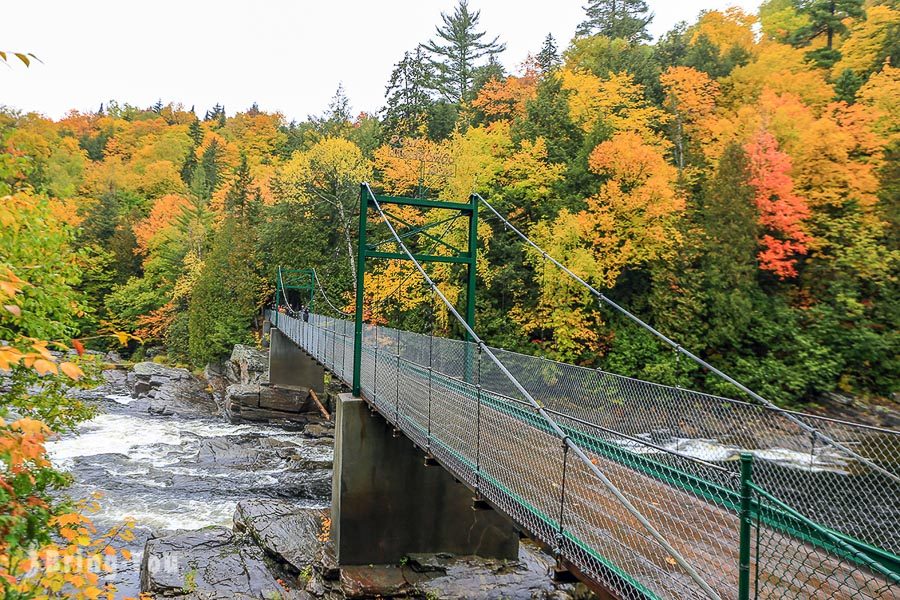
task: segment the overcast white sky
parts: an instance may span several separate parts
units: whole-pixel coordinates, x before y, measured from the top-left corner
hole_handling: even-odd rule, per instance
[[[70,109],[91,110],[111,98],[145,107],[159,99],[184,103],[201,115],[217,102],[224,104],[230,115],[257,102],[261,109],[282,112],[291,120],[322,112],[341,81],[356,111],[379,109],[393,64],[408,50],[431,37],[441,12],[451,10],[457,0],[217,0],[155,0],[149,3],[124,0],[1,0],[0,5],[0,50],[34,52],[43,62],[28,70],[17,64],[10,68],[0,65],[0,104],[60,117]],[[470,8],[481,9],[481,27],[508,44],[501,61],[512,69],[530,52],[536,51],[549,31],[564,48],[582,19],[584,0],[470,0]],[[656,37],[681,20],[692,21],[701,10],[736,5],[755,12],[760,0],[649,0],[656,17],[650,28]]]

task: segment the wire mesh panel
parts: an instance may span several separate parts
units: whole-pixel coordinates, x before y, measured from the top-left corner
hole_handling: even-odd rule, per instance
[[[625,443],[636,451],[662,457],[665,450],[726,466],[737,472],[737,456],[747,450],[757,458],[756,479],[796,509],[827,526],[867,543],[900,555],[900,432],[781,410],[677,388],[670,387],[516,353],[497,351],[498,357],[529,392],[554,411],[632,438]],[[832,438],[895,477],[888,476],[798,426],[789,416],[800,420],[828,438]],[[497,377],[484,382],[493,389],[508,390],[510,384]],[[649,442],[658,448],[643,447]]]
[[[757,485],[751,486],[754,505],[752,542],[754,553],[752,597],[788,599],[827,598],[846,599],[869,598],[897,598],[900,587],[900,574],[884,568],[879,563],[867,560],[839,538],[830,534],[825,528],[804,518]],[[789,527],[785,527],[785,516],[792,517]]]
[[[747,543],[741,526],[742,494],[738,456],[749,452],[754,458],[753,484],[760,490],[753,503],[753,592],[757,598],[896,598],[896,579],[890,574],[900,563],[900,489],[895,478],[900,470],[900,436],[899,432],[781,410],[652,383],[531,356],[491,349],[511,375],[547,412],[542,416],[498,365],[486,359],[479,345],[366,324],[362,331],[361,392],[384,417],[479,494],[588,577],[623,597],[702,598],[739,596],[739,549]],[[308,324],[288,314],[269,315],[284,333],[347,382],[353,377],[353,322],[311,315]],[[588,462],[573,457],[568,441],[584,452]]]

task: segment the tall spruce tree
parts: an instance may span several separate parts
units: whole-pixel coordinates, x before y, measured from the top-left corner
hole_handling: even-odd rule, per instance
[[[557,44],[552,34],[548,33],[540,50],[535,57],[536,62],[542,72],[547,72],[552,70],[561,63]]]
[[[342,83],[339,84],[324,113],[320,116],[309,115],[309,120],[320,136],[325,137],[347,137],[351,128],[352,115],[350,101],[346,94]]]
[[[469,11],[468,0],[461,0],[452,14],[441,13],[443,25],[436,28],[436,37],[422,46],[430,55],[430,64],[435,70],[434,89],[450,102],[462,103],[471,99],[476,72],[483,59],[489,59],[505,50],[505,44],[499,42],[498,36],[490,41],[483,41],[486,33],[477,29],[481,11]]]
[[[234,172],[234,181],[225,196],[224,203],[224,208],[227,214],[236,216],[243,218],[252,214],[252,204],[255,198],[257,190],[253,189],[253,182],[246,154],[242,154],[240,163]]]
[[[562,89],[562,81],[553,73],[539,80],[536,96],[526,102],[526,118],[514,121],[512,128],[512,135],[515,140],[527,139],[533,142],[542,137],[546,142],[549,162],[557,163],[574,164],[584,141],[584,132],[571,120],[566,91]],[[563,198],[549,199],[542,207],[542,217],[555,215]]]
[[[651,39],[646,27],[652,21],[653,16],[644,0],[590,0],[584,8],[587,18],[577,27],[577,34],[583,36],[599,34],[612,38],[622,38],[634,43]]]
[[[429,110],[433,104],[431,89],[433,85],[433,71],[421,46],[413,52],[405,52],[402,59],[395,65],[385,91],[385,105],[381,110],[384,126],[390,134],[398,136],[414,136],[426,129]]]
[[[257,250],[258,245],[255,219],[258,193],[254,188],[245,156],[234,174],[234,181],[225,198],[225,218],[214,240],[190,299],[188,313],[189,352],[193,364],[200,365],[227,355],[236,343],[250,342],[250,326],[257,311],[263,294],[264,282],[261,276]]]
[[[225,113],[224,106],[217,103],[214,107],[206,112],[204,117],[204,121],[219,121],[221,117],[224,117]]]
[[[210,194],[215,191],[219,183],[220,178],[219,173],[219,165],[222,151],[220,149],[217,140],[213,139],[204,151],[201,157],[199,166],[204,170],[204,177]]]
[[[754,201],[754,190],[749,184],[749,160],[743,149],[736,144],[729,144],[723,153],[714,176],[707,182],[702,191],[702,209],[699,214],[704,235],[703,271],[705,275],[706,314],[703,320],[708,325],[707,342],[713,346],[739,347],[753,312],[754,298],[758,295],[756,254],[757,248],[757,216]]]
[[[189,126],[189,129],[188,133],[195,147],[199,146],[202,142],[203,138],[203,132],[201,124],[199,119],[195,117]]]
[[[195,118],[189,126],[189,130],[188,134],[191,139],[192,143],[181,169],[181,176],[184,183],[189,185],[199,162],[196,155],[196,150],[202,142],[203,136],[203,131],[199,119]]]

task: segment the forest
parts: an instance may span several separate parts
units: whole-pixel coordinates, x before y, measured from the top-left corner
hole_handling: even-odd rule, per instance
[[[58,120],[10,108],[0,109],[0,271],[7,304],[0,312],[0,331],[5,339],[57,340],[76,347],[117,348],[136,359],[162,347],[161,359],[198,368],[229,353],[234,343],[259,342],[258,315],[273,300],[276,267],[315,268],[330,298],[344,310],[351,309],[360,181],[388,194],[464,200],[477,191],[558,260],[664,333],[773,401],[795,407],[836,391],[865,398],[888,397],[898,389],[898,191],[900,7],[891,0],[767,0],[755,15],[736,8],[708,11],[653,41],[646,30],[652,16],[641,0],[591,0],[574,38],[565,48],[550,36],[511,73],[502,67],[503,39],[481,29],[478,11],[462,0],[421,44],[398,57],[377,113],[356,113],[341,87],[323,112],[299,123],[252,106],[231,114],[223,106],[189,107],[160,101],[146,109],[112,101]],[[611,313],[484,211],[479,224],[477,331],[493,346],[727,395],[736,392],[659,345],[649,334]],[[449,336],[460,335],[405,261],[373,263],[365,283],[368,320]],[[461,303],[463,271],[445,263],[428,267],[447,296]],[[444,239],[466,239],[464,223],[450,223]],[[414,224],[425,218],[411,209],[404,217]]]

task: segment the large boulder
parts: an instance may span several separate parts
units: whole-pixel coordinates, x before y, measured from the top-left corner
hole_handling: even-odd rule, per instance
[[[151,538],[145,545],[141,568],[141,591],[161,597],[172,596],[194,600],[257,599],[283,597],[285,590],[277,581],[264,562],[264,554],[258,546],[236,537],[231,530],[223,527],[210,527],[195,531],[179,531],[163,538]]]
[[[217,412],[217,408],[206,384],[192,375],[188,370],[150,362],[142,362],[134,365],[127,377],[128,383],[131,387],[132,397],[148,401],[147,409],[151,414],[162,415],[209,415]]]
[[[289,571],[295,573],[308,572],[322,558],[327,537],[327,520],[330,510],[323,509],[298,507],[286,502],[271,500],[250,500],[238,502],[234,516],[234,530],[240,532],[245,532],[271,557]]]
[[[309,452],[303,452],[301,446],[292,442],[261,435],[257,437],[214,437],[201,440],[198,447],[196,461],[208,468],[227,466],[248,469],[282,467],[288,465],[309,470],[331,468],[332,464],[330,457],[324,456],[317,459],[317,455],[309,456]]]
[[[247,385],[259,383],[268,380],[268,353],[249,346],[239,344],[234,346],[230,359],[231,369],[226,368],[226,372],[231,382]]]
[[[228,387],[225,392],[225,404],[226,414],[232,422],[250,421],[265,422],[290,422],[302,425],[309,421],[309,417],[317,415],[317,409],[311,399],[307,388],[287,388],[264,385],[258,384],[235,384]]]
[[[135,378],[142,379],[149,379],[154,376],[170,380],[187,380],[192,379],[192,375],[187,369],[174,367],[152,362],[138,362],[132,368],[132,374]]]

